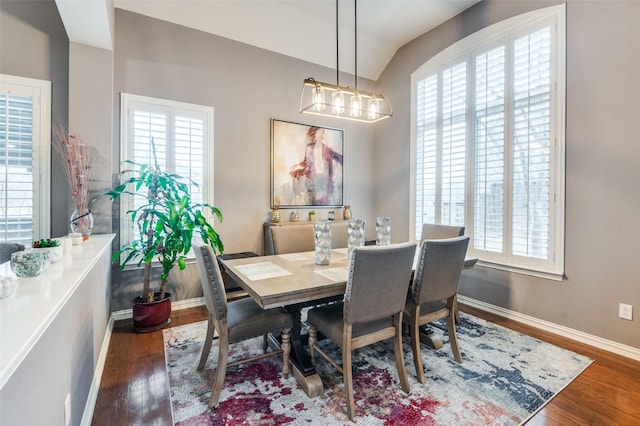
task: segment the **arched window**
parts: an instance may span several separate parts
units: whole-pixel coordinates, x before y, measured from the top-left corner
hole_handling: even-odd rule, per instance
[[[412,183],[414,191],[412,211],[412,233],[419,238],[423,222],[465,226],[470,239],[469,253],[478,257],[483,264],[558,279],[562,278],[564,265],[565,71],[565,6],[560,5],[517,16],[479,31],[451,46],[430,60],[412,74]]]

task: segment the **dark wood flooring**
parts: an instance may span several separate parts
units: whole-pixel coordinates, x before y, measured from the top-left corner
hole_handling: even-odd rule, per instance
[[[526,425],[619,425],[623,426],[640,425],[640,362],[636,361],[587,345],[461,304],[461,310],[539,339],[595,359],[592,365],[530,420]],[[112,425],[171,425],[171,413],[168,382],[166,377],[162,331],[142,334],[133,332],[132,321],[117,321],[114,328],[92,422],[95,426]],[[172,312],[171,327],[207,319],[206,307],[196,307]]]

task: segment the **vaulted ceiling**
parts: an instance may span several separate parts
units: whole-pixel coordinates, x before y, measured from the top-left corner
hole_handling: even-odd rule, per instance
[[[338,0],[338,31],[336,31],[336,4],[334,0],[114,0],[115,7],[193,28],[327,67],[336,69],[336,34],[339,40],[339,67],[341,71],[354,73],[355,39],[357,34],[357,75],[374,80],[378,78],[398,48],[466,9],[481,0],[359,0],[357,4],[357,33],[354,28],[354,0]],[[70,40],[99,47],[110,48],[112,37],[109,29],[108,0],[79,1],[75,0],[56,0]]]

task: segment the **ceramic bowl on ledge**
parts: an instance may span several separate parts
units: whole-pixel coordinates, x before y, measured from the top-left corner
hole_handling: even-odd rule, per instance
[[[21,278],[34,277],[42,273],[48,265],[50,261],[50,255],[48,251],[20,251],[12,253],[10,262],[11,268],[16,275]]]

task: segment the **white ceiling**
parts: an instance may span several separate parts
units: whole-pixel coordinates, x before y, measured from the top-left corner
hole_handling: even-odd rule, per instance
[[[115,7],[186,26],[331,68],[336,69],[336,8],[334,0],[112,0]],[[358,75],[376,81],[398,48],[466,9],[481,0],[359,0],[357,7],[357,59]],[[103,31],[105,19],[99,20],[99,25],[87,25],[87,3],[97,4],[98,11],[105,10],[106,0],[79,1],[75,0],[56,0],[70,40],[105,48],[94,40],[98,38],[91,30]],[[339,0],[339,70],[354,73],[354,2],[345,0]],[[85,8],[74,10],[81,3],[85,4]]]

